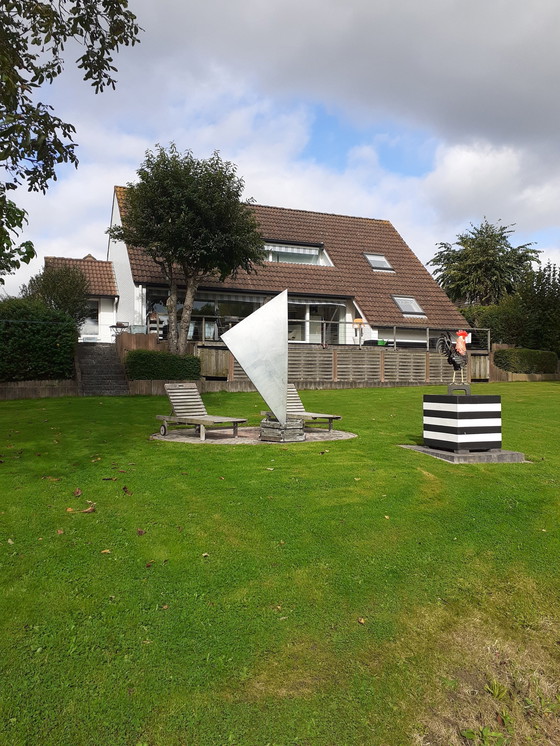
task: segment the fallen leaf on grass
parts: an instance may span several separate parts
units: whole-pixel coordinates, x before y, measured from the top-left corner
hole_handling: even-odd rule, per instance
[[[275,469],[272,467],[266,467],[266,470],[272,471]]]
[[[76,488],[73,493],[74,496],[81,496],[83,494],[81,489],[77,488]]]
[[[96,511],[96,503],[89,501],[87,501],[89,505],[89,507],[79,512],[84,513],[92,513]]]
[[[209,553],[206,552],[202,554],[203,559],[204,558],[208,558],[210,556]]]
[[[124,487],[123,485],[122,491],[127,495],[132,495],[132,493],[128,488],[126,485]]]
[[[361,481],[361,478],[359,478],[355,477],[354,480],[355,481]]]
[[[66,508],[66,512],[72,513],[70,512],[75,512],[73,508],[71,507],[68,507]]]
[[[105,554],[107,554],[111,553],[111,550],[107,549],[103,550],[102,549],[100,553]]]
[[[150,568],[152,566],[152,562],[149,562],[145,564],[146,568]]]
[[[117,481],[117,478],[115,477],[112,477],[108,478],[102,478],[102,481]]]
[[[141,529],[137,529],[137,535],[141,536],[145,534],[146,533],[145,530]]]
[[[168,603],[163,605],[160,607],[164,610],[167,610],[169,607]]]
[[[14,541],[10,538],[8,538],[7,542],[8,544],[13,545],[14,543]]]
[[[64,534],[64,530],[60,529],[57,529],[57,534],[59,535]]]
[[[390,519],[390,516],[386,515],[383,517],[386,519]]]
[[[61,481],[61,478],[57,478],[52,476],[42,476],[41,479],[49,481],[56,482]]]
[[[361,618],[358,618],[358,623],[362,625],[365,625],[365,619],[363,617],[359,617]]]

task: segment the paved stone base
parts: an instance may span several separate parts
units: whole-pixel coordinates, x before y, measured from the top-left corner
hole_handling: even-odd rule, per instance
[[[290,418],[284,426],[278,420],[272,419],[267,417],[261,421],[260,432],[260,439],[264,441],[277,442],[302,442],[306,440],[306,435],[304,431],[304,421],[300,418]]]
[[[260,436],[260,427],[239,427],[237,439],[233,437],[231,430],[214,430],[207,428],[205,441],[201,441],[193,429],[183,429],[169,430],[168,435],[164,437],[157,433],[152,434],[149,439],[168,442],[219,445],[253,445],[257,444],[272,445],[278,444],[285,445],[287,443],[276,443],[272,441],[261,441]],[[354,433],[316,428],[305,428],[305,442],[318,442],[344,440],[358,437]]]
[[[464,452],[454,452],[437,449],[424,446],[408,445],[401,445],[400,447],[417,451],[436,458],[456,464],[485,463],[530,463],[525,460],[523,453],[498,449],[486,451]]]

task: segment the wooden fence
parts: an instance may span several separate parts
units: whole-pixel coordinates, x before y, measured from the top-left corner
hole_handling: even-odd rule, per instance
[[[439,353],[420,350],[346,346],[324,348],[310,345],[300,346],[290,345],[288,355],[288,379],[301,388],[331,388],[402,385],[447,384],[452,381],[453,371],[445,357]],[[204,380],[203,389],[210,390],[225,388],[232,390],[250,390],[251,384],[244,371],[227,349],[200,346],[197,351],[201,361],[201,374]],[[488,356],[469,354],[469,378],[477,380],[488,380]]]

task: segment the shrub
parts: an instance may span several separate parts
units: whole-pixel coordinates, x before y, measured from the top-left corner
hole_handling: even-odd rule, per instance
[[[197,380],[200,376],[200,360],[197,356],[188,355],[182,356],[164,352],[138,349],[127,352],[125,364],[128,378],[132,380]]]
[[[510,372],[527,374],[534,373],[557,373],[558,358],[555,352],[520,348],[512,348],[497,350],[494,355],[494,362],[497,367]]]
[[[76,323],[63,312],[47,308],[42,303],[32,300],[17,298],[8,298],[0,302],[0,348],[3,352],[0,356],[0,381],[67,379],[74,377],[74,353],[78,335]]]

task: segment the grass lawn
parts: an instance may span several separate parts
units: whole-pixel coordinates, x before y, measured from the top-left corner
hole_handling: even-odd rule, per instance
[[[359,746],[560,744],[560,455],[559,451],[560,383],[515,383],[474,386],[473,393],[502,394],[504,448],[523,451],[531,464],[452,465],[396,446],[421,442],[422,394],[444,392],[444,387],[302,392],[307,409],[343,414],[339,427],[360,437],[338,442],[233,447],[149,441],[158,426],[154,416],[169,411],[165,398],[73,398],[0,403],[0,628],[1,664],[0,744],[12,746]],[[256,425],[263,402],[256,394],[206,394],[208,412],[247,417]],[[96,512],[82,513],[93,502]]]

